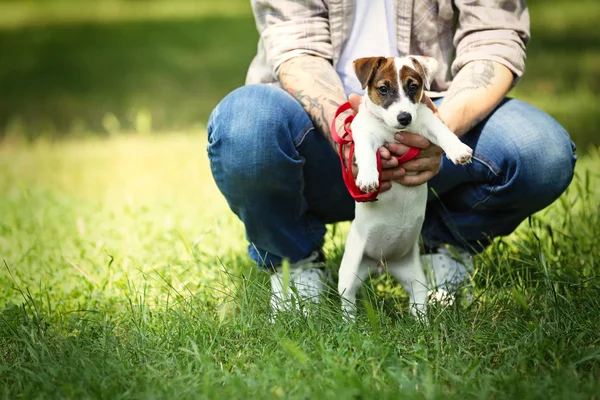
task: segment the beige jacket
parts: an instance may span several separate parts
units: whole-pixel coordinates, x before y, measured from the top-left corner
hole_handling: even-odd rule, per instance
[[[430,94],[443,94],[458,71],[469,61],[480,59],[496,61],[508,67],[518,79],[525,71],[525,48],[530,37],[529,24],[529,13],[524,0],[393,0],[396,5],[397,23],[396,32],[399,55],[425,55],[437,58],[439,66]],[[257,54],[248,71],[246,83],[276,83],[280,64],[293,57],[304,54],[322,57],[336,65],[349,34],[353,18],[353,0],[250,0],[260,37]]]

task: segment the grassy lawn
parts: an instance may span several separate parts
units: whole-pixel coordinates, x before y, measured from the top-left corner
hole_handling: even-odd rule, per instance
[[[0,150],[0,252],[5,263],[0,272],[0,393],[6,398],[60,397],[146,398],[397,398],[400,394],[408,398],[593,398],[600,393],[600,341],[597,332],[600,310],[600,191],[600,153],[591,154],[578,165],[578,177],[564,197],[478,258],[472,285],[476,299],[471,305],[432,310],[430,326],[424,326],[407,315],[404,294],[381,279],[363,288],[360,317],[355,326],[342,323],[338,299],[333,295],[311,319],[292,312],[270,325],[267,277],[256,272],[245,258],[243,231],[214,187],[207,165],[204,133],[187,135],[178,134],[155,136],[131,135],[102,139],[70,140],[54,143],[39,140],[33,145],[5,144]],[[327,237],[328,264],[334,272],[340,260],[347,224],[342,224]]]
[[[292,311],[270,324],[268,278],[246,260],[243,230],[214,185],[206,156],[205,121],[216,101],[242,82],[257,39],[247,2],[141,1],[98,1],[76,9],[76,1],[33,0],[25,2],[0,1],[0,156],[0,398],[299,398],[374,399],[395,398],[537,398],[600,399],[600,149],[596,128],[600,122],[600,41],[594,31],[600,12],[598,2],[531,1],[533,37],[529,53],[528,72],[513,95],[538,105],[559,119],[572,133],[580,149],[577,176],[566,194],[477,257],[472,283],[474,301],[431,310],[429,326],[407,316],[405,294],[383,277],[363,287],[357,324],[343,324],[338,299],[333,293],[310,318]],[[326,242],[329,269],[337,273],[348,223],[332,226]]]

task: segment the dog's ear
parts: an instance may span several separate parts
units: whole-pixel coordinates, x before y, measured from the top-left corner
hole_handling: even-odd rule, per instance
[[[426,90],[429,90],[432,82],[435,76],[437,69],[438,64],[436,60],[432,57],[420,56],[412,56],[408,58],[410,58],[413,62],[417,71],[421,72],[424,78],[424,85]]]
[[[358,79],[361,84],[362,89],[366,88],[373,76],[374,72],[385,59],[384,57],[367,57],[365,58],[361,58],[354,60],[353,65],[355,73]]]

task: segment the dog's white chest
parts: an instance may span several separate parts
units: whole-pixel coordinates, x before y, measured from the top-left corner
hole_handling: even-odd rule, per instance
[[[364,251],[370,258],[379,259],[400,258],[407,254],[413,247],[419,236],[424,217],[427,193],[427,186],[423,185],[416,187],[407,187],[394,183],[392,189],[379,195],[377,202],[367,203],[357,203],[354,222],[363,242],[365,247]]]

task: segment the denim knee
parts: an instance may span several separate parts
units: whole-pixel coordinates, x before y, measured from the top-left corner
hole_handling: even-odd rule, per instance
[[[549,115],[525,103],[513,99],[505,105],[513,108],[520,112],[511,113],[510,121],[502,121],[506,134],[498,140],[496,151],[505,158],[498,169],[499,177],[504,181],[491,190],[498,193],[505,192],[504,201],[518,203],[518,208],[530,212],[535,212],[549,205],[564,192],[572,180],[574,173],[574,168],[577,157],[574,153],[575,147],[568,134],[560,124]]]
[[[238,88],[225,97],[213,111],[208,122],[208,144],[207,148],[215,176],[218,181],[220,174],[225,174],[228,178],[243,182],[266,178],[275,174],[279,163],[299,163],[296,147],[312,126],[308,116],[294,98],[281,89],[267,85],[251,85]]]

